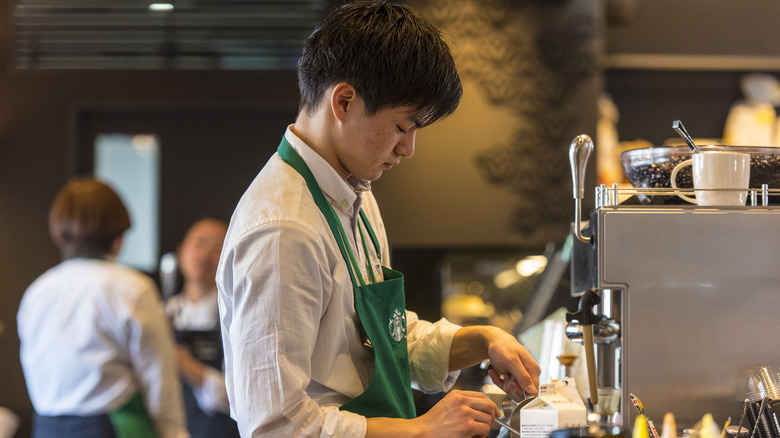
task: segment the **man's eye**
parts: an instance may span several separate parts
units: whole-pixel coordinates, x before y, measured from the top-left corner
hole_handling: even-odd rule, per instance
[[[407,133],[407,131],[403,129],[399,126],[397,124],[397,129],[398,129],[400,133],[405,134]]]

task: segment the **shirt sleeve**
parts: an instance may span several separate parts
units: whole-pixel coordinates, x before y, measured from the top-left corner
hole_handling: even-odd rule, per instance
[[[226,356],[226,383],[233,417],[237,420],[242,437],[304,436],[323,437],[364,437],[366,428],[365,417],[331,407],[322,407],[305,392],[312,375],[312,357],[319,329],[319,322],[326,310],[332,286],[332,267],[325,244],[301,224],[287,221],[257,228],[230,247],[224,248],[219,276],[220,300]]]
[[[434,323],[420,319],[413,311],[407,311],[407,340],[412,384],[415,388],[425,392],[439,392],[451,389],[461,371],[449,372],[449,355],[453,339],[456,333],[461,327],[450,322],[444,318]]]
[[[138,375],[144,402],[157,431],[161,438],[183,438],[189,436],[185,427],[180,381],[175,358],[173,337],[165,316],[156,288],[151,284],[142,289],[131,310],[131,316],[129,324],[130,338],[129,347],[132,364]]]

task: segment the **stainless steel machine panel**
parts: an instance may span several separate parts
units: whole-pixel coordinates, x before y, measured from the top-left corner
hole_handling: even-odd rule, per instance
[[[735,207],[731,208],[624,206],[608,206],[596,210],[597,288],[619,290],[622,297],[621,412],[626,426],[633,424],[635,413],[627,395],[632,392],[641,398],[649,415],[658,423],[666,412],[674,413],[681,427],[690,427],[709,411],[720,425],[730,416],[738,418],[747,389],[747,377],[750,369],[761,365],[780,364],[780,207]]]

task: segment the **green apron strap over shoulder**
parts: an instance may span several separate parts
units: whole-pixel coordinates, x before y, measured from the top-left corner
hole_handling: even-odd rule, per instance
[[[283,139],[278,149],[279,156],[303,177],[316,203],[327,221],[350,272],[357,315],[373,350],[375,363],[374,376],[365,391],[340,407],[367,417],[414,418],[416,413],[412,394],[406,334],[405,301],[402,273],[382,266],[384,281],[365,284],[358,264],[337,214],[325,197],[312,173],[295,150]],[[377,238],[364,212],[360,210],[361,220],[368,231],[378,256],[381,254]],[[369,265],[368,272],[374,282],[372,269]],[[363,238],[363,248],[367,249]]]
[[[332,233],[339,244],[340,250],[348,266],[353,285],[353,287],[358,287],[358,280],[361,285],[365,285],[353,255],[347,252],[341,243],[346,237],[343,227],[331,205],[325,197],[310,170],[300,156],[289,144],[284,138],[277,151],[282,160],[298,172],[304,179],[317,205],[325,217],[327,221]]]
[[[366,256],[366,269],[369,276],[370,283],[377,283],[377,280],[374,274],[373,266],[372,268],[371,263],[370,257],[368,257],[369,251],[366,242],[364,238],[361,239],[363,249]],[[358,223],[358,227],[360,230],[361,238],[363,233],[363,229],[367,227],[363,225],[364,220]],[[379,254],[377,249],[377,255],[379,259]],[[367,225],[370,227],[370,224]]]
[[[378,258],[381,263],[381,254],[380,245],[377,237],[369,221],[365,212],[361,209],[359,212],[362,221],[365,225],[368,231],[372,241]]]

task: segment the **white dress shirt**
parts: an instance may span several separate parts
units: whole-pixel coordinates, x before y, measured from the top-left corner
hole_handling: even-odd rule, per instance
[[[195,302],[188,299],[182,294],[174,295],[165,305],[166,312],[175,330],[187,330],[210,331],[219,329],[219,321],[216,291],[212,295]],[[201,410],[208,415],[219,412],[229,415],[229,404],[225,384],[225,377],[222,371],[206,365],[203,384],[198,387],[192,387],[192,391]]]
[[[354,307],[353,288],[347,266],[325,218],[316,205],[302,177],[275,153],[243,195],[233,215],[222,252],[217,277],[219,306],[225,352],[227,387],[232,416],[237,420],[242,437],[310,436],[315,437],[364,437],[366,428],[365,417],[339,409],[340,405],[362,393],[370,382],[373,374],[373,357],[362,345],[356,324],[358,320]],[[337,212],[365,278],[366,256],[359,239],[355,241],[357,209],[361,204],[380,242],[383,263],[388,266],[389,254],[385,229],[376,202],[366,181],[345,182],[331,166],[288,129],[285,136],[313,173],[326,197]],[[449,390],[459,373],[448,373],[449,352],[454,334],[460,327],[443,319],[434,324],[421,320],[412,312],[407,312],[407,336],[412,383],[416,388],[426,391]],[[381,277],[381,268],[368,239],[370,267]]]
[[[179,377],[174,352],[174,341],[159,298],[158,290],[151,279],[138,272],[110,261],[78,258],[66,260],[46,272],[32,283],[23,296],[17,317],[19,335],[21,342],[21,361],[31,401],[38,414],[48,416],[70,415],[85,416],[108,413],[125,405],[139,391],[160,437],[187,437]]]

